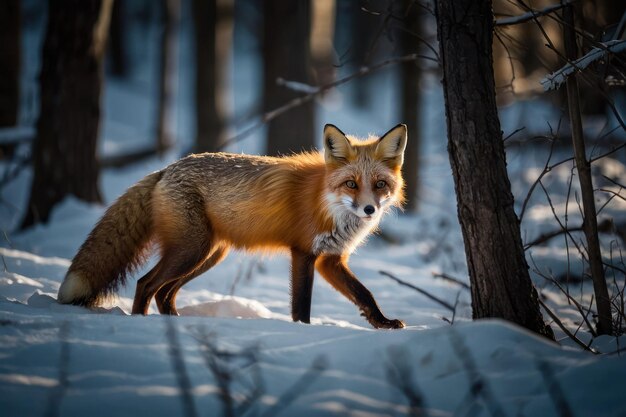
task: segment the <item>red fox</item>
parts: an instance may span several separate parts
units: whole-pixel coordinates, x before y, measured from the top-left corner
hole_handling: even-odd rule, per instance
[[[137,281],[132,314],[146,314],[153,296],[160,313],[176,315],[175,299],[180,288],[224,259],[230,248],[267,251],[286,249],[291,250],[291,303],[293,320],[309,323],[314,268],[337,290],[359,307],[363,316],[376,328],[403,328],[405,323],[384,316],[369,290],[361,284],[347,266],[349,256],[368,234],[376,228],[383,213],[393,206],[400,206],[403,201],[403,182],[401,171],[407,138],[407,126],[400,124],[382,136],[361,140],[346,135],[332,124],[324,127],[324,153],[304,153],[281,157],[254,156],[223,153],[208,153],[191,155],[147,176],[129,189],[109,208],[78,251],[59,290],[59,303],[95,306],[125,282],[127,277],[144,259],[152,242],[158,245],[161,257],[156,266]]]

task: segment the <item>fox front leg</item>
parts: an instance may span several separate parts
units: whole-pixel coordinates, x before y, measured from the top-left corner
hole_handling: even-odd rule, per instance
[[[362,284],[347,266],[345,262],[345,258],[339,255],[324,255],[319,258],[316,266],[321,275],[335,288],[360,308],[362,314],[373,327],[378,328],[385,328],[396,329],[405,327],[405,325],[401,320],[393,319],[389,319],[383,315],[370,291]]]
[[[292,259],[291,277],[292,315],[293,321],[300,321],[304,323],[310,323],[310,318],[313,278],[314,278],[314,268],[316,256],[293,247],[291,251]]]

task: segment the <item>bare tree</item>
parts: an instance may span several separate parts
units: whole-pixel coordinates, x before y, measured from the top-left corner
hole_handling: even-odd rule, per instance
[[[42,67],[40,75],[40,113],[37,125],[37,136],[33,151],[33,162],[34,176],[25,218],[21,227],[25,228],[39,222],[46,222],[54,206],[66,196],[72,195],[89,202],[101,202],[101,196],[98,185],[99,170],[96,149],[100,119],[100,100],[102,84],[102,64],[113,0],[49,0],[48,22],[43,51]]]
[[[277,78],[310,84],[310,56],[311,4],[310,0],[267,0],[263,2],[264,24],[263,45],[264,79],[264,111],[271,111],[302,94],[277,84]],[[268,124],[267,154],[273,155],[311,148],[315,145],[314,104],[311,100],[288,112],[290,114],[277,117]]]
[[[124,77],[128,74],[129,66],[125,45],[126,37],[126,0],[115,0],[112,11],[109,35],[109,54],[110,64],[109,68],[112,74],[118,77]]]
[[[401,100],[402,120],[407,126],[410,139],[407,143],[403,173],[406,183],[406,199],[405,208],[409,211],[415,211],[418,205],[419,169],[420,129],[420,111],[419,82],[422,75],[417,61],[410,61],[401,65],[402,77]],[[412,0],[405,0],[403,14],[405,26],[401,33],[401,41],[404,54],[417,53],[419,48],[420,18],[417,4]]]
[[[499,317],[513,322],[550,338],[554,337],[551,328],[546,325],[540,312],[537,293],[531,282],[520,235],[519,222],[514,210],[514,202],[508,177],[502,135],[496,107],[494,78],[492,64],[493,18],[491,0],[437,0],[437,26],[442,66],[448,135],[448,150],[455,183],[459,219],[462,229],[471,285],[473,318]]]
[[[193,0],[193,7],[194,29],[195,30],[196,84],[195,89],[196,133],[195,152],[219,151],[226,139],[226,119],[227,115],[226,80],[229,56],[232,43],[234,4],[233,0]]]
[[[0,58],[3,62],[0,66],[0,127],[12,126],[16,125],[18,121],[19,109],[20,62],[21,58],[20,47],[21,49],[21,15],[20,0],[5,0],[0,5]]]
[[[160,155],[171,146],[173,141],[169,125],[172,91],[173,87],[172,82],[172,75],[174,70],[175,56],[175,35],[174,31],[178,18],[180,6],[180,0],[161,0],[160,5],[161,21],[160,44],[160,61],[158,67],[158,96],[156,122],[156,151]]]
[[[567,99],[576,165],[581,190],[583,210],[583,227],[587,243],[587,250],[598,311],[598,321],[597,330],[598,334],[612,334],[611,300],[608,293],[599,241],[594,192],[591,174],[591,165],[586,155],[582,126],[582,122],[577,75],[573,75],[567,79],[566,84]],[[572,61],[578,58],[578,53],[576,43],[576,35],[574,31],[574,20],[572,6],[568,6],[563,9],[563,16],[565,21],[564,30],[564,41],[567,58]]]

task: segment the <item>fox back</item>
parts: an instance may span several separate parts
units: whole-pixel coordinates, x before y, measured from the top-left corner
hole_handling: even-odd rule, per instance
[[[153,205],[155,212],[155,229],[163,231],[162,237],[167,239],[167,230],[177,226],[171,214],[186,210],[200,210],[207,216],[215,239],[241,249],[268,250],[296,247],[315,253],[330,252],[335,253],[352,252],[358,243],[376,227],[382,215],[389,207],[399,205],[403,199],[403,183],[400,171],[406,139],[406,130],[402,125],[380,138],[376,137],[360,140],[344,135],[338,128],[328,125],[324,132],[325,153],[304,153],[283,157],[271,157],[216,153],[193,155],[178,161],[166,169],[153,194]]]

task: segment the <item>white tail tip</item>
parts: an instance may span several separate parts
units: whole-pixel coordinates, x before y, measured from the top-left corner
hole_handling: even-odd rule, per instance
[[[91,288],[87,280],[83,279],[78,273],[70,272],[66,276],[58,291],[57,302],[64,304],[72,304],[75,300],[86,299],[91,295]]]

